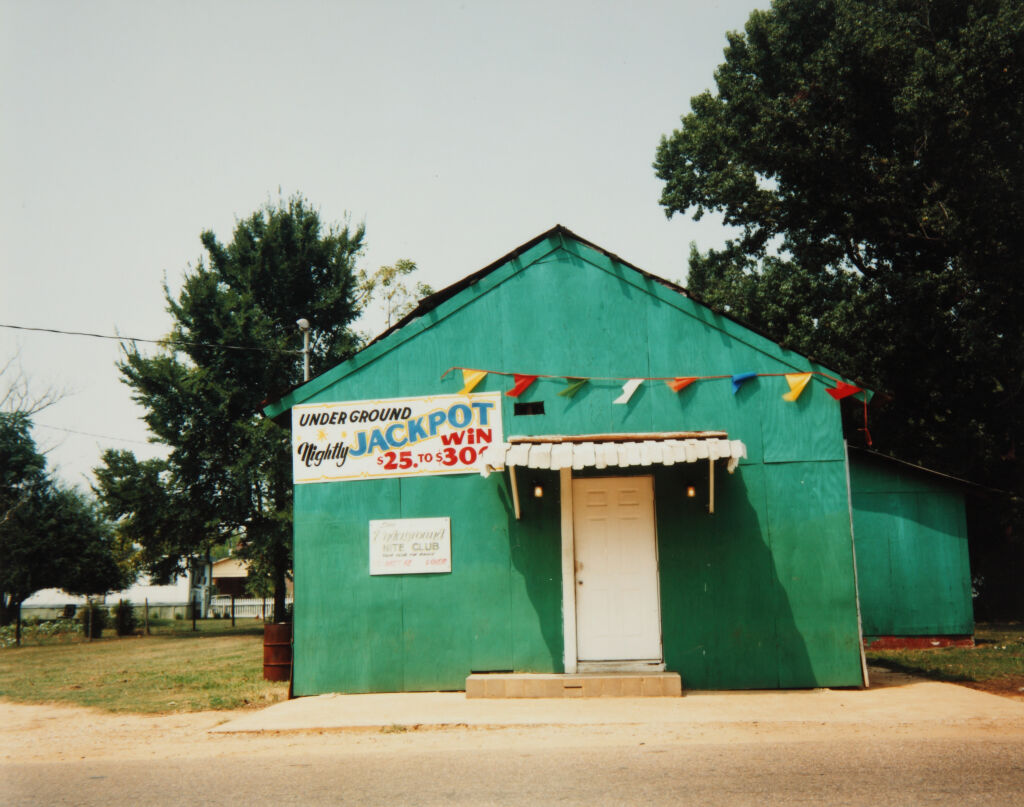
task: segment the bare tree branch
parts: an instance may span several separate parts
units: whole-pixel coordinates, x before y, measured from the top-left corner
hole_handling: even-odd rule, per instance
[[[51,386],[48,386],[41,391],[32,389],[28,376],[21,363],[20,350],[0,365],[0,411],[11,412],[21,412],[29,415],[33,415],[48,408],[64,398],[67,394],[65,390]]]
[[[403,279],[416,272],[418,267],[414,261],[407,259],[399,259],[394,265],[381,267],[371,274],[361,269],[358,276],[357,305],[363,310],[375,302],[385,316],[385,327],[389,328],[414,308],[420,299],[434,292],[429,285],[419,282],[411,286]]]

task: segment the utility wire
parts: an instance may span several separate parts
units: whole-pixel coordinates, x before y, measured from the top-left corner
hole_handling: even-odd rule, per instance
[[[76,430],[39,423],[35,422],[33,426],[64,432],[72,434],[102,439],[112,440],[142,445],[155,445],[149,442],[119,437]]]
[[[46,333],[61,335],[89,337],[125,342],[142,342],[162,345],[182,347],[206,347],[231,350],[271,353],[284,353],[301,355],[303,351],[299,349],[277,349],[202,342],[190,342],[162,339],[153,339],[62,330],[58,329],[24,326],[0,323],[0,327],[15,330]]]

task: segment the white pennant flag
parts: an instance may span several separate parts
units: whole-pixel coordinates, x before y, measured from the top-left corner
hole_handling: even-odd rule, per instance
[[[644,379],[629,379],[623,386],[623,390],[621,395],[613,401],[613,404],[627,404],[635,392],[643,382]]]

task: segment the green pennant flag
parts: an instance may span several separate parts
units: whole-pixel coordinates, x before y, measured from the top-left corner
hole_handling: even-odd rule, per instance
[[[558,393],[559,396],[570,398],[574,397],[579,390],[590,380],[586,378],[582,378],[566,377],[567,386],[564,390]]]

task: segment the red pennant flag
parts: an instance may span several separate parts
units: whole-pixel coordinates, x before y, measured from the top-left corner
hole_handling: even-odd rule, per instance
[[[841,400],[862,391],[862,388],[848,384],[842,381],[837,381],[837,386],[826,390],[827,393],[836,400]]]
[[[673,392],[678,392],[690,385],[699,379],[695,377],[679,377],[665,382]]]
[[[512,389],[506,391],[506,396],[515,398],[521,395],[533,382],[537,380],[538,376],[534,375],[514,374],[515,383]]]

